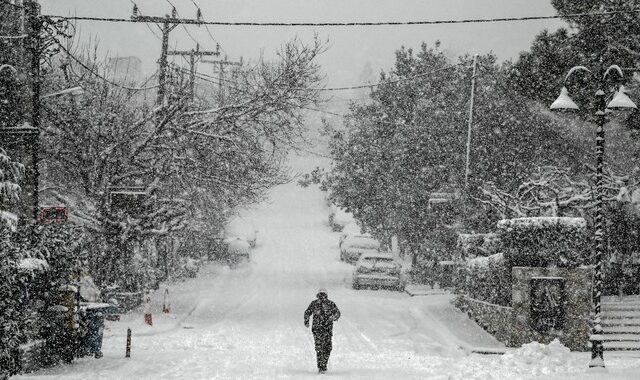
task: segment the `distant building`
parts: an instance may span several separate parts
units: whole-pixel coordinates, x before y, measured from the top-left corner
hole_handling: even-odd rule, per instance
[[[122,82],[137,83],[142,79],[141,60],[135,56],[129,56],[127,57],[122,57],[110,58],[107,62],[107,72],[115,81]]]

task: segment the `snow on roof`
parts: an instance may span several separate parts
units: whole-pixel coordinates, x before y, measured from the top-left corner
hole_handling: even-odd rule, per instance
[[[523,218],[507,219],[500,220],[497,224],[498,229],[505,229],[517,227],[528,227],[537,228],[562,225],[566,227],[579,228],[586,228],[586,219],[579,217],[527,217]]]
[[[34,258],[24,258],[19,262],[18,266],[19,270],[32,272],[35,271],[44,271],[49,268],[49,264],[45,260]]]

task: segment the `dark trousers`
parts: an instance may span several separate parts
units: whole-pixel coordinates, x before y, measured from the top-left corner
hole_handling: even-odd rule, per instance
[[[323,331],[319,331],[313,331],[314,339],[315,343],[315,347],[317,358],[317,366],[319,370],[327,370],[327,365],[332,348],[332,336],[331,332]]]

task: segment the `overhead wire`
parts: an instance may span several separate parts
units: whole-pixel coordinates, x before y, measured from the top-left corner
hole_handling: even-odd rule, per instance
[[[427,72],[407,77],[403,77],[373,84],[359,85],[340,87],[318,88],[309,88],[309,90],[326,91],[338,91],[359,89],[376,87],[384,85],[392,84],[417,78],[430,75],[439,72],[443,71],[463,65],[462,63],[458,64],[454,64],[450,65],[437,69]]]
[[[215,39],[212,33],[207,24],[204,24],[206,30],[209,36],[212,40],[212,41],[216,43],[220,50],[226,55],[228,55],[228,54],[223,48],[219,42]],[[198,10],[200,10],[201,17],[205,18],[203,17],[205,16],[201,13],[201,9],[197,3],[193,0],[191,0],[191,1]]]
[[[190,38],[194,43],[199,44],[199,42],[198,42],[184,25],[185,24],[181,24],[182,27]],[[165,0],[168,4],[172,6],[174,11],[175,11],[176,16],[180,17],[176,7],[175,6],[170,0]]]
[[[295,88],[299,90],[324,91],[335,91],[350,90],[366,88],[370,88],[397,83],[431,75],[439,72],[458,67],[465,67],[469,68],[472,66],[466,66],[462,63],[445,66],[437,69],[422,73],[410,76],[398,78],[393,80],[390,80],[373,84],[359,85],[350,86],[342,87],[327,87],[307,88]],[[197,73],[200,75],[205,76],[214,80],[219,80],[234,83],[230,80],[222,78],[217,78],[201,73]]]
[[[216,85],[222,85],[223,87],[236,89],[242,92],[247,92],[247,90],[239,87],[228,84],[224,84],[217,82],[220,78],[215,78],[206,74],[197,72],[193,75],[200,80]],[[344,118],[350,117],[350,115],[343,114],[307,106],[301,106],[300,108]],[[394,122],[381,120],[375,120],[375,122],[380,124],[407,127],[415,126],[415,124]],[[299,150],[312,154],[327,158],[332,158],[320,153],[300,148]],[[178,65],[172,64],[175,69],[188,74],[190,71]],[[431,72],[420,74],[422,76],[442,70],[436,70]],[[225,82],[233,82],[229,80],[222,80]],[[455,67],[459,65],[451,65]]]
[[[458,19],[407,21],[391,21],[369,22],[244,22],[222,21],[209,21],[188,19],[168,18],[166,22],[171,23],[226,26],[255,26],[266,27],[270,26],[287,27],[305,26],[314,27],[333,27],[356,26],[401,26],[424,25],[453,24],[484,23],[533,21],[534,20],[568,19],[584,17],[605,16],[610,15],[636,13],[640,13],[640,8],[634,9],[612,11],[588,12],[560,15],[538,16],[510,17],[478,19]],[[66,17],[54,15],[46,15],[47,17],[71,20],[88,21],[122,22],[127,23],[149,22],[145,20],[80,16],[72,16]]]
[[[101,75],[96,72],[82,61],[82,60],[78,58],[72,53],[67,49],[64,46],[55,36],[51,35],[51,37],[56,43],[61,50],[70,58],[82,67],[91,74],[105,82],[116,87],[132,91],[141,91],[148,90],[156,88],[160,86],[160,84],[144,87],[131,87],[123,85],[108,79]]]
[[[161,40],[162,38],[156,34],[156,32],[147,24],[149,23],[145,23],[146,26],[149,30],[157,39]],[[138,8],[138,12],[142,17],[142,12],[140,12],[140,8],[133,0],[129,0],[134,6]]]

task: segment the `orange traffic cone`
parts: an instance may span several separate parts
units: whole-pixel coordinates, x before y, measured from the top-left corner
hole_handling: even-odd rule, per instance
[[[144,319],[145,323],[151,326],[153,325],[151,309],[150,297],[147,297],[146,300],[144,310]]]
[[[165,289],[163,304],[163,312],[166,313],[170,313],[169,290],[168,292],[168,289]]]

